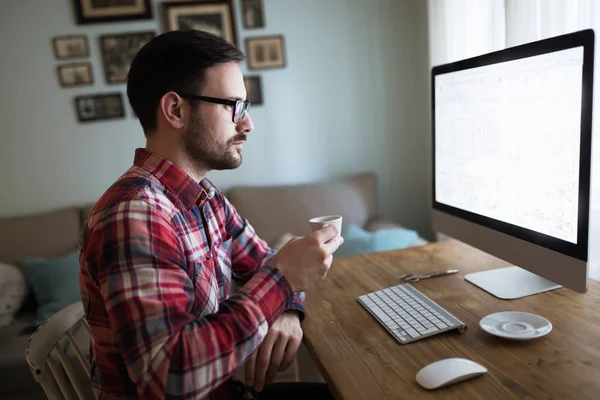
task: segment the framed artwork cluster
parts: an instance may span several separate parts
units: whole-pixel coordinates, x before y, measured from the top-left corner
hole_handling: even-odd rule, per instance
[[[221,37],[240,48],[234,13],[235,6],[234,1],[240,1],[241,20],[243,28],[248,30],[265,28],[266,20],[263,0],[189,0],[185,1],[165,1],[158,5],[161,17],[163,31],[190,29],[206,31]],[[156,36],[156,32],[146,30],[104,34],[98,36],[98,47],[105,83],[109,85],[126,83],[130,65],[138,51]],[[88,59],[91,53],[88,38],[85,34],[55,36],[51,41],[55,58],[60,61],[70,60],[57,66],[58,81],[61,87],[69,88],[94,84],[92,64]],[[81,25],[153,19],[152,1],[148,0],[68,0],[72,2],[76,24]],[[281,68],[286,66],[285,44],[283,35],[265,35],[263,36],[246,37],[244,41],[248,70],[253,71]],[[79,95],[74,98],[78,122],[86,122],[125,117],[125,108],[121,91],[112,91],[107,93]],[[244,75],[248,98],[253,105],[263,105],[262,77],[257,74]]]
[[[262,36],[245,37],[245,46],[247,65],[248,70],[253,71],[281,68],[286,67],[285,44],[285,40],[283,35],[266,35]],[[241,0],[241,4],[242,24],[245,29],[257,29],[266,27],[266,20],[263,0]],[[244,77],[247,93],[247,97],[253,105],[260,105],[264,104],[262,87],[262,79],[260,75],[249,75]]]
[[[90,51],[88,41],[86,35],[66,35],[55,37],[52,41],[54,56],[58,61],[83,59],[89,57]],[[89,61],[81,61],[59,64],[57,67],[57,73],[60,86],[65,88],[78,86],[89,85],[93,83],[92,65]]]

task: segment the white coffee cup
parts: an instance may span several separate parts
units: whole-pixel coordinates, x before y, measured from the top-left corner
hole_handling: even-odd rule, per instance
[[[337,228],[339,236],[341,235],[342,229],[342,216],[336,215],[331,215],[327,216],[316,217],[309,220],[310,225],[313,232],[322,228],[328,225],[333,225]]]

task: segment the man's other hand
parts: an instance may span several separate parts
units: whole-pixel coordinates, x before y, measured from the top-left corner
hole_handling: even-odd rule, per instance
[[[261,391],[265,385],[273,381],[277,372],[286,370],[292,363],[302,340],[303,334],[298,315],[296,311],[290,310],[283,313],[274,323],[269,330],[263,342],[248,360],[245,365],[246,384],[257,391]]]

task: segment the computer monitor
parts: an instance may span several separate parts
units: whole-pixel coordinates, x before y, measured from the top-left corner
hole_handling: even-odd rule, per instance
[[[594,54],[594,31],[586,30],[518,46],[432,68],[433,195],[432,216],[434,230],[483,250],[516,266],[468,274],[465,279],[500,298],[517,298],[558,288],[563,286],[582,293],[587,290],[588,268],[587,264],[589,211]]]

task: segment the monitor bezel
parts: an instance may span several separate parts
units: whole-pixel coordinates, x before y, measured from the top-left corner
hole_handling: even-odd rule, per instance
[[[594,59],[594,33],[592,29],[580,31],[508,48],[479,56],[442,65],[431,68],[432,146],[432,208],[469,221],[584,261],[588,259],[591,156],[592,122]],[[576,244],[545,234],[441,203],[436,200],[436,174],[435,107],[435,79],[438,75],[545,54],[577,47],[583,47],[582,90],[582,99],[580,139],[579,200],[577,242]]]

